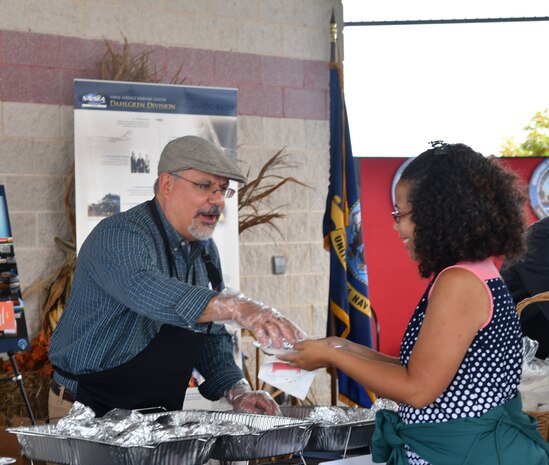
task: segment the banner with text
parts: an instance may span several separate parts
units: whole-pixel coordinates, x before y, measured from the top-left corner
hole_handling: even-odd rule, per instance
[[[206,138],[220,147],[231,157],[236,158],[237,102],[237,89],[93,80],[74,80],[75,159],[75,207],[78,250],[89,233],[103,218],[124,211],[153,197],[153,186],[157,176],[157,167],[162,149],[171,140],[184,135],[196,135]],[[225,285],[239,289],[238,198],[226,199],[224,214],[216,229],[213,237],[219,249]],[[240,357],[235,343],[235,356],[240,365]]]

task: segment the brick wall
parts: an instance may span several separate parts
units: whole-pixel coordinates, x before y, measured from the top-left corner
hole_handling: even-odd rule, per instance
[[[105,51],[105,39],[118,46],[127,38],[133,52],[152,51],[151,58],[168,82],[182,63],[181,75],[189,85],[226,86],[238,88],[238,158],[253,176],[264,161],[284,146],[299,166],[287,173],[309,184],[309,189],[291,185],[282,189],[272,200],[273,205],[284,205],[285,218],[277,223],[283,235],[262,225],[240,235],[240,258],[241,288],[243,292],[276,307],[299,323],[310,336],[324,335],[328,281],[328,254],[323,250],[321,225],[328,180],[328,92],[329,18],[334,7],[338,18],[342,17],[340,0],[48,0],[5,0],[0,3],[0,180],[6,187],[18,264],[23,289],[45,277],[61,263],[64,254],[54,245],[54,236],[69,238],[63,207],[64,180],[74,158],[72,94],[72,79],[77,78],[98,78],[97,63]],[[30,329],[33,333],[38,326],[39,295],[33,293],[26,301]],[[329,401],[329,387],[325,374],[318,377],[313,392],[318,402]],[[283,255],[287,261],[286,275],[272,275],[270,260],[272,255]]]

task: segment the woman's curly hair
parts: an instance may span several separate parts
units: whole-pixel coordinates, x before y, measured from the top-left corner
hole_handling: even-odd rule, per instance
[[[523,186],[515,173],[501,166],[494,157],[487,158],[464,144],[441,144],[424,152],[411,161],[402,174],[399,180],[412,182],[409,197],[412,207],[411,219],[415,224],[414,240],[419,272],[424,277],[428,277],[460,261],[479,261],[492,256],[514,260],[525,252],[525,234],[526,226],[524,205],[526,198]]]

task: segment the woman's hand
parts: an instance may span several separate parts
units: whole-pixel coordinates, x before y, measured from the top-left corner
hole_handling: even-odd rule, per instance
[[[332,358],[336,350],[338,350],[338,345],[337,341],[341,338],[324,338],[326,339],[308,340],[302,341],[294,344],[293,348],[296,352],[276,356],[281,360],[290,362],[290,366],[295,366],[310,371],[332,365]]]

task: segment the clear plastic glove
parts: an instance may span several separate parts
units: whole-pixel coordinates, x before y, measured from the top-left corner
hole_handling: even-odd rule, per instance
[[[251,299],[240,292],[232,289],[226,288],[210,302],[210,310],[215,321],[223,321],[232,320],[242,327],[251,330],[262,347],[291,348],[297,341],[305,339],[305,333],[293,323],[273,308]]]
[[[231,404],[235,412],[252,413],[272,415],[282,415],[278,405],[271,395],[265,391],[253,391],[247,381],[242,379],[230,388],[225,394],[225,396]]]

